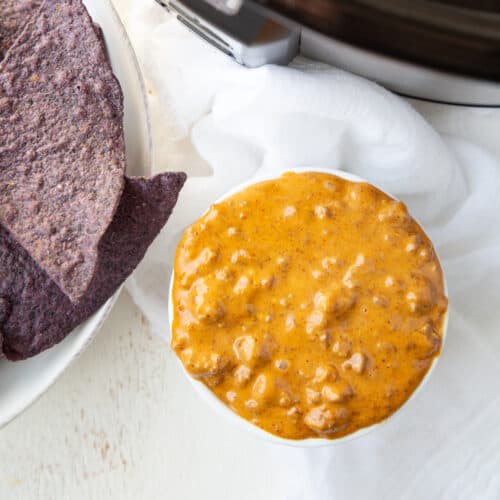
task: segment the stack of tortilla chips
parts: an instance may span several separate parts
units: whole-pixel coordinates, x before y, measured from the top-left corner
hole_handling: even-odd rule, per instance
[[[123,101],[120,86],[112,72],[99,28],[94,24],[80,0],[0,0],[0,339],[4,354],[11,360],[25,359],[53,346],[93,313],[107,300],[139,263],[150,244],[166,222],[174,206],[185,179],[184,173],[165,173],[150,179],[125,177],[125,150],[122,125]]]

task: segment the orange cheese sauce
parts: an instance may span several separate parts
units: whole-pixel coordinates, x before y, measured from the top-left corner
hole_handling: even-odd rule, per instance
[[[189,373],[210,388],[220,400],[245,419],[273,434],[290,439],[314,437],[337,438],[385,419],[401,406],[416,388],[440,351],[447,305],[441,268],[431,242],[420,227],[409,215],[405,206],[368,184],[350,182],[332,175],[317,173],[288,173],[277,179],[256,184],[211,207],[204,216],[187,229],[177,249],[174,268],[172,346]]]

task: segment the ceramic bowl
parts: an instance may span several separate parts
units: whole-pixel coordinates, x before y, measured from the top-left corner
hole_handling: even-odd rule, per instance
[[[401,412],[404,407],[411,406],[411,402],[422,389],[430,378],[439,360],[439,355],[433,361],[429,369],[419,385],[405,403],[395,412],[384,420],[368,427],[362,428],[355,432],[336,439],[310,438],[295,440],[278,437],[258,427],[241,417],[222,402],[200,381],[192,377],[185,369],[181,361],[177,360],[190,383],[202,399],[217,413],[222,416],[231,424],[266,441],[296,447],[316,447],[337,445],[365,435],[382,426]],[[341,170],[310,167],[312,168],[301,168],[274,170],[268,174],[256,176],[249,181],[238,185],[225,194],[214,203],[218,203],[256,183],[280,177],[283,173],[292,171],[297,173],[312,172],[327,173],[354,182],[369,182],[357,176]],[[173,291],[174,274],[172,274],[170,283],[168,308],[170,328],[170,334],[172,329],[173,307],[172,291]],[[448,324],[448,311],[443,324],[442,348],[443,348]],[[447,286],[443,274],[445,292],[448,296]],[[394,199],[396,198],[386,193]]]

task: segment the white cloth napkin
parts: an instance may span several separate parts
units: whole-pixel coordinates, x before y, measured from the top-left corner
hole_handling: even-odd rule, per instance
[[[201,214],[210,203],[234,185],[264,170],[300,166],[343,168],[365,178],[406,202],[436,244],[446,273],[450,300],[450,324],[446,344],[438,367],[424,391],[390,423],[370,435],[339,446],[304,451],[278,447],[273,451],[276,473],[286,487],[285,499],[345,499],[500,498],[500,397],[497,389],[500,379],[500,307],[500,162],[487,150],[460,137],[460,128],[452,121],[441,123],[443,130],[456,130],[458,137],[440,136],[407,102],[372,83],[339,70],[298,57],[288,68],[270,66],[253,70],[244,69],[202,43],[153,4],[136,2],[130,14],[128,28],[137,47],[147,81],[156,133],[156,171],[182,169],[190,175],[172,218],[127,285],[129,291],[158,334],[168,339],[167,292],[174,250],[184,228]]]

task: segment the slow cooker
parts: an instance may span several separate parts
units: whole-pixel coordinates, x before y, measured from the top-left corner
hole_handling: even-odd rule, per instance
[[[285,64],[299,53],[369,78],[404,96],[445,103],[473,106],[500,107],[500,2],[494,0],[306,0],[156,0],[176,15],[179,21],[207,42],[245,66],[255,67],[270,63]]]

